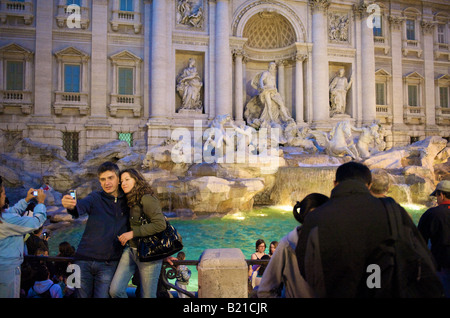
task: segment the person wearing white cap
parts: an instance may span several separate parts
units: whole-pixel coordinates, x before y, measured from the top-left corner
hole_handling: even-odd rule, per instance
[[[450,180],[445,180],[440,182],[429,196],[436,196],[438,205],[439,206],[428,209],[421,217],[418,224],[418,229],[427,243],[431,242],[431,252],[435,259],[438,272],[444,286],[445,297],[450,297]]]

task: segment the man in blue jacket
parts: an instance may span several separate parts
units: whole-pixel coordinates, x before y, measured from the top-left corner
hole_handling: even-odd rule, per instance
[[[13,207],[5,209],[6,195],[4,186],[2,184],[2,179],[0,176],[0,298],[19,298],[20,294],[21,264],[23,263],[24,239],[24,235],[38,229],[45,221],[47,217],[44,203],[46,195],[42,189],[37,190],[31,188],[27,193],[26,198],[19,201]],[[33,216],[23,216],[23,213],[27,210],[28,202],[36,196],[38,202],[33,211]],[[37,196],[33,194],[37,191]]]
[[[108,298],[110,284],[121,256],[123,247],[117,237],[128,231],[129,209],[126,202],[126,198],[119,186],[119,178],[120,170],[116,164],[109,162],[105,162],[98,169],[97,174],[103,191],[93,192],[83,199],[77,200],[66,194],[62,199],[62,204],[72,216],[76,218],[82,214],[87,213],[89,217],[82,237],[75,255],[75,264],[79,266],[81,276],[80,285],[76,290],[78,298]]]

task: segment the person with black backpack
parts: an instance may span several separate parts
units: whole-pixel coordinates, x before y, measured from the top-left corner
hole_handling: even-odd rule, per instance
[[[421,217],[418,224],[418,228],[426,242],[431,242],[431,252],[435,259],[436,260],[438,273],[444,287],[445,296],[450,299],[450,180],[445,180],[438,183],[434,192],[429,195],[431,196],[435,196],[437,200],[438,206],[428,209]]]
[[[317,297],[349,298],[372,297],[438,297],[442,295],[440,283],[436,276],[431,256],[427,251],[423,239],[406,211],[391,198],[376,198],[370,193],[369,188],[372,181],[371,173],[367,166],[356,162],[349,162],[337,167],[335,182],[335,186],[331,193],[330,200],[308,215],[304,222],[300,232],[296,252],[299,268],[302,275],[313,289]]]
[[[35,277],[35,282],[33,286],[29,289],[28,293],[27,298],[62,298],[63,294],[60,285],[53,282],[50,278],[50,273],[48,269],[44,264],[40,264],[37,269]]]

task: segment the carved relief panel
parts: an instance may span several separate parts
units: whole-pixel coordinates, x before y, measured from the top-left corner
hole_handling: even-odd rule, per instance
[[[328,37],[329,43],[339,43],[350,44],[350,17],[349,13],[333,12],[328,14]]]
[[[176,0],[176,23],[177,27],[200,30],[202,30],[205,24],[205,7],[204,0]]]

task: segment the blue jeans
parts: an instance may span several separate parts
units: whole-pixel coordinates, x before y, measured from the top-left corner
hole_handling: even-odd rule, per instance
[[[110,285],[118,264],[118,261],[96,261],[78,260],[74,263],[80,266],[80,288],[75,289],[77,298],[109,298],[109,291]]]
[[[20,292],[21,270],[20,265],[11,266],[3,265],[0,269],[0,298],[20,298]],[[24,291],[27,292],[29,291]]]
[[[124,249],[117,270],[111,283],[110,292],[111,297],[116,298],[127,298],[126,290],[129,282],[136,270],[136,268],[139,270],[141,294],[141,298],[156,298],[157,288],[162,265],[162,260],[150,262],[140,262],[137,255],[137,250],[128,246]]]
[[[447,269],[440,269],[442,270],[438,272],[438,275],[440,278],[444,288],[444,293],[446,298],[450,298],[450,268],[445,268]]]

